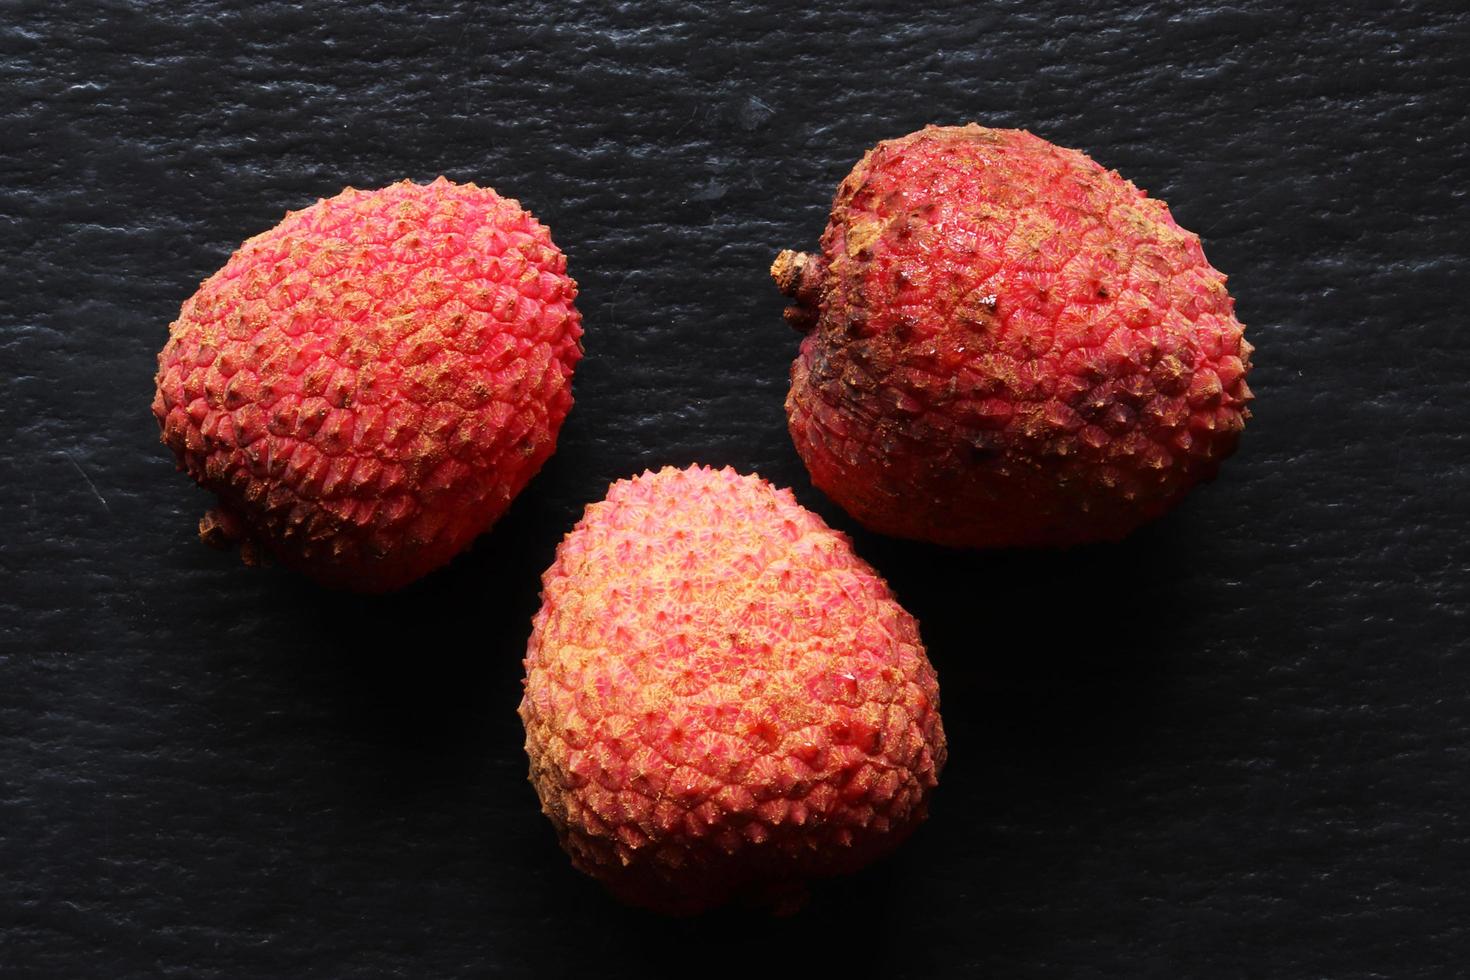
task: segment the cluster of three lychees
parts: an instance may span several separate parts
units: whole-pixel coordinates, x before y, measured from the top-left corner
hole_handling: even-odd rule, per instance
[[[1249,352],[1222,277],[1162,204],[1084,156],[1026,133],[972,126],[927,129],[874,147],[840,185],[818,254],[781,253],[771,270],[804,337],[787,401],[791,434],[815,484],[867,528],[958,547],[1064,546],[1119,538],[1168,509],[1230,454],[1247,417]],[[946,756],[937,682],[914,622],[844,536],[759,478],[694,466],[617,481],[561,542],[532,628],[522,708],[533,785],[574,862],[629,901],[670,912],[694,912],[736,897],[790,908],[806,879],[854,869],[892,848],[920,821]],[[184,304],[159,359],[154,413],[182,468],[219,499],[200,527],[207,542],[238,543],[248,562],[267,555],[327,585],[373,593],[400,588],[447,562],[495,522],[553,452],[582,350],[576,286],[544,225],[494,190],[439,180],[323,199],[248,242]]]

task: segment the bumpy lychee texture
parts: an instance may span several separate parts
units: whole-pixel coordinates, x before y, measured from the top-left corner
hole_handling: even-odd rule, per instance
[[[375,593],[403,586],[447,561],[493,524],[554,450],[558,431],[572,403],[571,378],[581,354],[575,283],[547,230],[514,201],[472,184],[458,185],[441,178],[424,187],[405,181],[371,193],[352,189],[287,216],[278,226],[247,241],[184,305],[160,354],[153,411],[181,468],[218,497],[219,506],[201,521],[201,536],[212,545],[238,542],[248,563],[266,553],[327,585]]]
[[[1197,236],[1178,227],[1166,206],[1079,152],[1055,146],[1025,131],[936,126],[874,147],[840,185],[818,255],[781,252],[771,270],[780,288],[795,301],[786,318],[806,335],[794,366],[787,405],[791,434],[817,485],[863,524],[882,533],[964,547],[1059,546],[1117,539],[1168,510],[1233,451],[1246,419],[1251,346],[1245,341],[1222,275],[1208,264]]]
[[[627,902],[674,914],[694,913],[733,899],[790,911],[800,903],[805,879],[852,871],[897,845],[919,822],[946,756],[937,682],[912,619],[844,537],[759,477],[698,467],[664,470],[614,484],[565,538],[543,580],[543,605],[533,621],[522,704],[531,780],[573,863]]]

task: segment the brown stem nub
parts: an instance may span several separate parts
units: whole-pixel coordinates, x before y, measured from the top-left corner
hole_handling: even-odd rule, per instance
[[[819,294],[823,273],[823,264],[820,257],[787,249],[779,253],[771,266],[770,273],[780,292],[796,301],[784,311],[785,319],[796,329],[804,333],[810,331],[817,323]]]
[[[811,256],[788,249],[780,251],[770,269],[770,273],[782,295],[796,298],[802,271],[810,264]]]
[[[199,533],[201,541],[208,546],[222,550],[230,550],[242,537],[236,521],[221,508],[208,510],[199,522]]]
[[[208,546],[227,551],[238,544],[243,563],[252,566],[263,564],[263,555],[238,519],[222,506],[206,512],[199,522],[199,533],[201,541]]]

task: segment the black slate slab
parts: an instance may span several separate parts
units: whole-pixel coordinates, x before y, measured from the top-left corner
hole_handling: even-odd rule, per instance
[[[1470,16],[1462,4],[1136,3],[887,3],[162,4],[118,2],[0,7],[0,974],[9,977],[276,977],[697,974],[730,962],[757,975],[1430,977],[1462,974],[1470,945],[1470,695],[1466,289]],[[865,535],[813,490],[785,432],[782,401],[795,344],[765,271],[775,249],[815,243],[835,184],[867,146],[926,121],[1019,126],[1088,152],[1167,201],[1227,274],[1257,351],[1255,420],[1219,481],[1122,546],[1043,556],[954,555]],[[699,461],[757,470],[848,531],[919,618],[941,679],[952,753],[929,823],[893,860],[821,891],[803,915],[777,921],[736,913],[673,923],[615,906],[564,860],[527,784],[515,703],[538,577],[561,535],[611,480],[651,466]],[[243,239],[323,194],[440,174],[494,184],[548,222],[581,284],[587,351],[559,453],[495,531],[451,567],[399,596],[369,600],[325,594],[279,570],[252,572],[194,540],[206,496],[173,470],[148,410],[155,354],[180,303]]]

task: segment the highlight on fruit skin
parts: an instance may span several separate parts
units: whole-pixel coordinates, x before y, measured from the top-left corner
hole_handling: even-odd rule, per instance
[[[806,335],[792,369],[787,408],[791,435],[816,485],[866,527],[887,534],[961,547],[1067,546],[1121,538],[1171,508],[1233,452],[1248,415],[1250,352],[1222,275],[1207,263],[1197,236],[1177,226],[1167,207],[1084,155],[1019,131],[968,126],[928,128],[875,146],[840,184],[818,254],[782,251],[770,270],[780,290],[794,300],[785,317]]]
[[[200,524],[201,539],[219,547],[238,543],[248,565],[268,555],[328,586],[375,593],[402,587],[448,561],[497,520],[555,449],[559,429],[572,404],[571,377],[582,352],[576,285],[548,231],[515,201],[473,184],[455,184],[441,177],[426,186],[403,181],[373,192],[350,189],[287,216],[278,226],[245,242],[183,305],[159,356],[153,412],[180,467],[219,499]]]
[[[543,578],[542,607],[533,619],[521,705],[532,784],[573,863],[629,903],[672,914],[694,914],[734,899],[790,912],[802,902],[807,879],[854,871],[898,845],[922,819],[946,756],[937,682],[913,620],[843,535],[759,477],[696,466],[616,481],[564,539]]]

